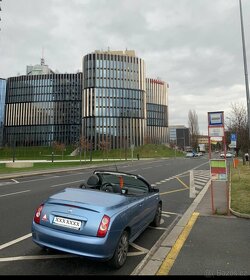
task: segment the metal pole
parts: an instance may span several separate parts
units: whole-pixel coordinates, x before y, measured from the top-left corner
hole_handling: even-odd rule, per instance
[[[194,169],[190,170],[190,177],[189,192],[189,198],[195,198],[196,196],[195,186],[194,181],[194,174],[193,170]]]
[[[250,153],[250,115],[249,92],[248,75],[247,65],[246,56],[245,42],[244,33],[243,18],[242,13],[242,9],[241,0],[239,0],[240,12],[241,28],[242,40],[243,56],[244,64],[245,78],[246,96],[247,102],[248,120],[248,134],[249,132],[248,139],[248,153]]]

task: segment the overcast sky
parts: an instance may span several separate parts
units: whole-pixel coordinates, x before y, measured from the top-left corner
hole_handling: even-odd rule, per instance
[[[200,133],[207,134],[207,112],[224,111],[226,117],[230,113],[232,103],[238,103],[246,106],[246,95],[240,23],[239,0],[156,0],[152,1],[144,0],[2,0],[0,16],[0,77],[5,78],[26,74],[26,65],[38,65],[44,48],[45,63],[53,70],[57,70],[62,73],[74,73],[82,69],[82,57],[95,50],[120,50],[131,49],[135,50],[137,56],[145,60],[146,66],[146,76],[150,78],[159,78],[169,84],[169,125],[188,125],[188,113],[190,109],[195,110],[198,116]],[[243,15],[248,68],[250,68],[250,0],[242,0]]]

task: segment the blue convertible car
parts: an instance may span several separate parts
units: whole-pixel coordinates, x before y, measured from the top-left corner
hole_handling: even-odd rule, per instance
[[[162,204],[159,193],[159,189],[152,187],[142,176],[138,175],[114,171],[95,170],[89,178],[86,184],[82,184],[79,188],[67,188],[60,192],[51,196],[36,209],[32,224],[32,238],[35,243],[44,248],[51,248],[70,253],[86,257],[109,262],[114,268],[120,268],[126,261],[129,244],[135,240],[150,224],[154,226],[159,226],[161,218]]]

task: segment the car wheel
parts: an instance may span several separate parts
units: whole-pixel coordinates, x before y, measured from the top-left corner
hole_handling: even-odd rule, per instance
[[[157,207],[156,213],[153,221],[152,224],[154,227],[158,227],[160,225],[162,210],[162,205],[159,203]]]
[[[110,266],[117,269],[123,266],[126,260],[128,251],[129,243],[129,239],[128,232],[126,231],[124,231],[121,236],[118,243],[114,254],[112,258],[109,262]]]

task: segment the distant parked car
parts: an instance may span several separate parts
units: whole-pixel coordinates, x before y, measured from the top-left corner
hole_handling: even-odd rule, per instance
[[[230,152],[227,152],[226,155],[226,158],[233,158],[234,156],[234,154]],[[222,158],[224,158],[225,157],[224,153],[221,153],[220,156]]]
[[[187,152],[186,155],[187,158],[195,157],[195,153],[193,152]]]

